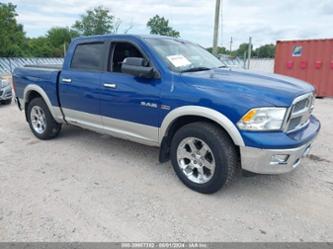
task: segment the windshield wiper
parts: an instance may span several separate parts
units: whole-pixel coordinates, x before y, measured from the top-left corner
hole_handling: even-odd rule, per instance
[[[193,72],[202,71],[209,70],[212,68],[204,67],[193,67],[195,68],[185,69],[187,70],[182,70],[181,73],[189,72]]]

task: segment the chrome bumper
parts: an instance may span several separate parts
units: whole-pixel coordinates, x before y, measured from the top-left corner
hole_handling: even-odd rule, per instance
[[[251,147],[240,147],[242,169],[252,172],[262,174],[280,174],[289,172],[295,169],[300,163],[302,158],[308,155],[312,144],[313,140],[312,140],[306,144],[296,148],[288,149],[262,149]],[[278,162],[272,159],[278,155],[286,155],[288,156],[287,160]]]

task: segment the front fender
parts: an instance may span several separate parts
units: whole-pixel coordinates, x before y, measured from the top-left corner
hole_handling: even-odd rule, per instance
[[[169,128],[174,121],[178,118],[184,116],[197,116],[207,118],[215,122],[225,129],[233,141],[235,145],[244,146],[244,142],[240,133],[236,127],[228,117],[217,111],[206,107],[198,106],[194,106],[188,105],[190,106],[185,106],[179,107],[169,112],[163,120],[161,126],[159,130],[159,143],[161,144],[163,138],[167,133]]]

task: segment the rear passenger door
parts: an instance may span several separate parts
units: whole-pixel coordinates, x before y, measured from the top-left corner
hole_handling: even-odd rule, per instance
[[[86,43],[78,44],[75,48],[69,68],[62,71],[59,81],[59,93],[61,106],[67,122],[87,127],[102,125],[102,121],[100,115],[100,103],[101,77],[106,67],[107,45],[103,42],[95,42],[93,43]]]

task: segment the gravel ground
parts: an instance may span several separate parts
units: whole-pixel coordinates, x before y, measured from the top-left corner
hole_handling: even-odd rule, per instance
[[[290,241],[333,241],[333,110],[333,99],[323,99],[316,102],[316,114],[322,123],[322,130],[313,147],[310,157],[303,160],[301,167],[286,175],[270,176],[238,177],[230,187],[212,195],[205,195],[194,192],[184,186],[176,177],[170,163],[158,164],[158,149],[121,140],[72,127],[65,127],[59,137],[51,141],[41,141],[35,138],[30,131],[22,113],[13,105],[0,107],[0,241]]]

